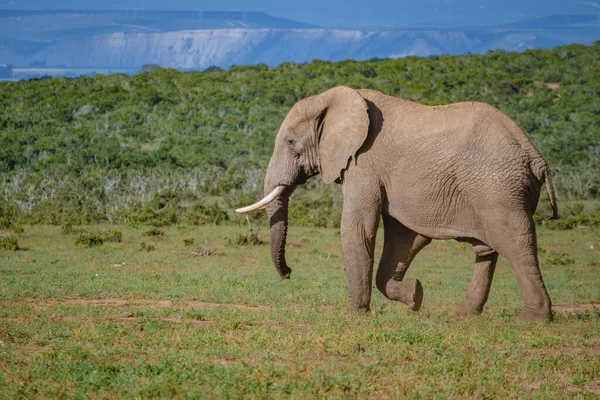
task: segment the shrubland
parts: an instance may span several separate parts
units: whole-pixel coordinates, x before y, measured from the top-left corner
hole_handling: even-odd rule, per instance
[[[85,224],[106,222],[119,224],[164,226],[179,223],[197,225],[236,222],[232,209],[251,202],[262,196],[262,181],[277,131],[289,108],[298,100],[338,85],[376,89],[391,95],[431,105],[462,101],[482,101],[496,106],[516,121],[528,134],[552,168],[559,199],[591,201],[600,197],[600,71],[600,46],[573,45],[547,50],[531,50],[520,53],[492,52],[476,55],[333,62],[315,61],[305,64],[285,63],[275,68],[258,65],[186,73],[160,68],[131,77],[121,74],[73,79],[62,78],[0,83],[0,225],[38,224]],[[339,225],[340,201],[339,186],[324,186],[317,177],[297,191],[291,204],[291,223],[302,225],[333,227]],[[593,207],[580,212],[586,219],[572,224],[591,223],[599,219]],[[251,218],[262,219],[259,213]]]

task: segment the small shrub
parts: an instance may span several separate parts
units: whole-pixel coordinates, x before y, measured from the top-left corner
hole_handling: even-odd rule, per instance
[[[164,236],[164,231],[158,228],[151,228],[143,233],[143,236]]]
[[[208,249],[201,249],[197,252],[192,252],[192,255],[198,257],[210,257],[223,255],[224,254]]]
[[[239,233],[232,238],[228,238],[228,246],[243,246],[252,245],[250,246],[261,245],[265,243],[265,242],[261,240],[258,236],[258,231],[251,230],[246,234]]]
[[[538,245],[538,254],[544,254],[546,253],[546,249]]]
[[[193,245],[195,240],[193,239],[195,238],[186,238],[188,239],[184,239],[184,244],[185,246],[189,246]]]
[[[192,310],[186,312],[187,317],[190,318],[200,321],[207,321],[207,318],[204,311],[196,310],[192,309]]]
[[[560,254],[560,255],[548,257],[546,260],[549,264],[554,265],[570,265],[574,263],[574,259],[565,254]]]
[[[565,207],[565,214],[569,216],[576,216],[582,214],[584,211],[584,207],[583,203],[576,202]]]
[[[19,250],[18,242],[16,237],[12,235],[4,237],[0,236],[0,251],[4,250],[11,251],[15,251]]]
[[[108,242],[118,243],[122,242],[122,232],[115,230],[108,230],[100,232],[90,232],[80,228],[74,227],[70,222],[61,227],[61,233],[64,235],[72,235],[76,234],[79,235],[76,243],[84,246],[85,247],[90,247]],[[101,243],[97,242],[100,237]]]
[[[548,225],[550,229],[562,231],[563,230],[570,230],[581,227],[600,227],[600,208],[597,208],[589,212],[586,212],[582,203],[574,203],[565,207],[564,214],[559,220],[549,221]]]
[[[145,252],[150,252],[155,250],[155,247],[152,245],[148,245],[144,242],[142,242],[140,246],[142,250],[147,251]]]
[[[178,222],[177,211],[175,208],[167,207],[157,210],[149,206],[144,206],[135,217],[136,222],[145,224],[153,226],[169,226],[174,224]]]
[[[588,226],[592,227],[596,227],[600,226],[600,216],[584,214],[583,213],[578,215],[565,217],[551,222],[549,226],[551,229],[560,231],[565,230],[571,230],[580,227],[584,227]]]
[[[11,230],[16,233],[23,233],[24,229],[19,225],[13,221],[6,217],[0,217],[0,229],[9,230]]]
[[[104,241],[104,242],[121,243],[123,235],[121,231],[115,230],[110,230],[102,232],[102,237]]]
[[[581,225],[582,219],[574,216],[564,217],[558,220],[551,222],[549,226],[551,229],[556,230],[562,231],[567,230],[571,230]]]
[[[17,207],[13,204],[7,204],[0,201],[0,229],[11,230],[15,231],[17,233],[21,233],[22,229],[16,221],[20,220],[18,217],[19,213]]]
[[[12,224],[11,220],[7,217],[3,216],[1,217],[0,218],[0,229],[2,229],[6,230],[11,228]]]
[[[23,233],[24,232],[24,228],[22,226],[13,224],[11,227],[11,230],[16,233],[19,234]]]
[[[214,203],[213,204],[207,205],[196,204],[187,212],[186,217],[188,223],[192,225],[200,225],[211,224],[218,225],[229,220],[229,217],[226,211],[224,211],[218,204]]]
[[[533,214],[533,216],[534,223],[537,225],[542,225],[545,223],[546,219],[544,216],[537,212]]]
[[[131,222],[145,224],[157,227],[162,226],[169,226],[178,223],[180,210],[181,194],[167,188],[159,192],[154,194],[152,199],[148,203],[143,205],[139,204],[134,209],[127,213],[127,220]]]
[[[64,235],[69,235],[85,233],[83,229],[75,227],[70,223],[67,223],[61,227],[61,233]]]
[[[90,232],[80,233],[76,241],[76,245],[89,248],[96,246],[102,245],[104,241],[102,236],[99,234]]]
[[[73,233],[73,226],[69,223],[64,225],[61,228],[61,233],[64,235],[69,235]]]

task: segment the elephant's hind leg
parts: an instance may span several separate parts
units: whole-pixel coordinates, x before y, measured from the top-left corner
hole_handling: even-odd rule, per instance
[[[480,253],[476,253],[476,261],[472,280],[467,292],[460,303],[455,307],[454,312],[459,315],[472,314],[478,314],[482,312],[490,291],[493,276],[498,257],[498,253],[490,249],[492,252]]]
[[[392,217],[383,215],[384,229],[384,247],[382,257],[378,269],[376,279],[377,288],[389,299],[399,301],[405,304],[413,310],[418,311],[421,305],[423,296],[423,290],[420,282],[416,279],[411,279],[403,282],[404,276],[414,257],[421,249],[431,242],[431,239],[423,236],[409,229]]]
[[[502,219],[503,223],[494,224],[490,230],[493,235],[492,246],[512,263],[523,300],[523,308],[519,318],[526,321],[539,320],[552,320],[551,301],[542,278],[537,255],[537,241],[535,227],[533,220],[529,215],[516,215],[512,214],[511,218]]]

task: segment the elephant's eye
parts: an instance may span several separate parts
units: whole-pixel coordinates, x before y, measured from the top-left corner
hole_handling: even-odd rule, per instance
[[[295,140],[291,138],[287,138],[287,143],[292,146],[295,144]]]

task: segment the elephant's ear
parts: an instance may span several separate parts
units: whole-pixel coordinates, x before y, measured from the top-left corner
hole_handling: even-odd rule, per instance
[[[323,100],[324,110],[320,117],[319,126],[320,132],[319,149],[320,171],[323,182],[327,184],[334,182],[348,166],[348,162],[351,157],[355,157],[357,152],[367,138],[369,126],[368,107],[362,96],[355,90],[345,86],[341,86],[329,90],[318,96]]]

